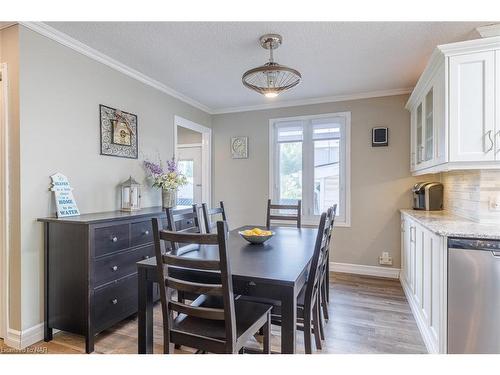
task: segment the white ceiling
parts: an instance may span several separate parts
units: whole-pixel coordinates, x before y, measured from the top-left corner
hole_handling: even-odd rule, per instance
[[[182,94],[208,107],[215,113],[236,107],[257,106],[271,103],[284,104],[288,101],[296,101],[342,95],[350,95],[375,91],[405,89],[414,86],[426,63],[436,45],[479,37],[475,28],[488,22],[260,22],[58,22],[49,22],[47,24],[104,54],[156,80]],[[304,78],[300,85],[274,99],[268,99],[244,87],[240,80],[244,71],[267,62],[267,52],[258,45],[259,36],[269,32],[282,34],[284,40],[282,46],[275,52],[275,61],[299,70]]]

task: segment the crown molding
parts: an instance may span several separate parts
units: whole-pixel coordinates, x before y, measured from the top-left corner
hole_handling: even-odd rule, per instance
[[[383,90],[359,93],[342,95],[331,96],[314,98],[298,100],[277,102],[273,103],[259,105],[221,108],[212,110],[212,114],[221,114],[241,112],[271,109],[317,104],[346,101],[380,97],[408,94],[412,92],[413,88],[402,88],[400,89]]]
[[[476,30],[481,36],[483,38],[496,36],[500,36],[500,24],[495,24],[477,27]]]
[[[0,30],[13,26],[17,24],[17,22],[0,22]]]
[[[210,114],[212,113],[211,109],[205,105],[148,76],[102,53],[42,22],[18,22],[23,26],[28,28],[33,31],[51,39],[90,58],[106,65],[124,74],[186,103],[201,110]]]

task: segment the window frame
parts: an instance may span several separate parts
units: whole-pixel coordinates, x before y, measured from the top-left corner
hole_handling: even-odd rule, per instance
[[[277,172],[279,169],[279,149],[277,141],[277,126],[280,122],[295,121],[307,122],[311,126],[311,120],[333,117],[344,117],[344,128],[341,132],[341,144],[345,144],[339,155],[340,167],[340,181],[339,204],[344,207],[344,216],[336,216],[335,226],[340,227],[351,227],[351,112],[337,112],[314,115],[297,116],[291,117],[269,119],[269,196],[273,201],[277,199],[277,195],[279,190],[279,176]],[[316,226],[319,222],[320,215],[315,215],[310,213],[313,209],[308,201],[303,196],[312,195],[313,186],[308,186],[304,182],[312,179],[314,182],[314,142],[312,138],[312,132],[304,131],[303,136],[302,169],[303,178],[302,185],[302,204],[305,209],[302,214],[302,224]]]

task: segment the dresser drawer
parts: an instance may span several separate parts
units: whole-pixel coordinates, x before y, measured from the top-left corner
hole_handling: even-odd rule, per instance
[[[95,287],[98,287],[102,285],[137,272],[137,267],[136,263],[149,257],[154,256],[154,245],[150,245],[144,247],[99,258],[95,262],[94,275],[95,283]]]
[[[146,221],[138,222],[131,224],[131,246],[135,246],[143,244],[152,243],[153,241],[152,223],[151,219]]]
[[[95,229],[94,235],[95,253],[96,257],[100,256],[117,251],[130,247],[130,241],[129,224],[122,224],[120,225],[115,225],[107,227],[99,228]]]
[[[120,280],[108,286],[96,290],[94,296],[94,310],[95,334],[108,328],[127,317],[137,312],[138,289],[137,280],[137,274]]]

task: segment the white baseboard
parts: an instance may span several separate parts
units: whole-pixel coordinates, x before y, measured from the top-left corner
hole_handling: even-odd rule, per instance
[[[9,328],[7,331],[7,336],[4,340],[4,343],[8,346],[12,348],[21,350],[27,347],[44,339],[44,323],[39,324],[22,331],[15,330]]]
[[[435,342],[433,339],[431,334],[427,328],[427,324],[425,323],[425,319],[418,305],[418,301],[414,298],[413,294],[403,278],[400,278],[400,282],[409,304],[416,322],[425,345],[428,352],[432,354],[440,353]]]
[[[374,266],[355,264],[332,262],[330,262],[330,271],[342,273],[346,273],[363,275],[396,279],[399,279],[400,269],[398,268],[394,268]]]

